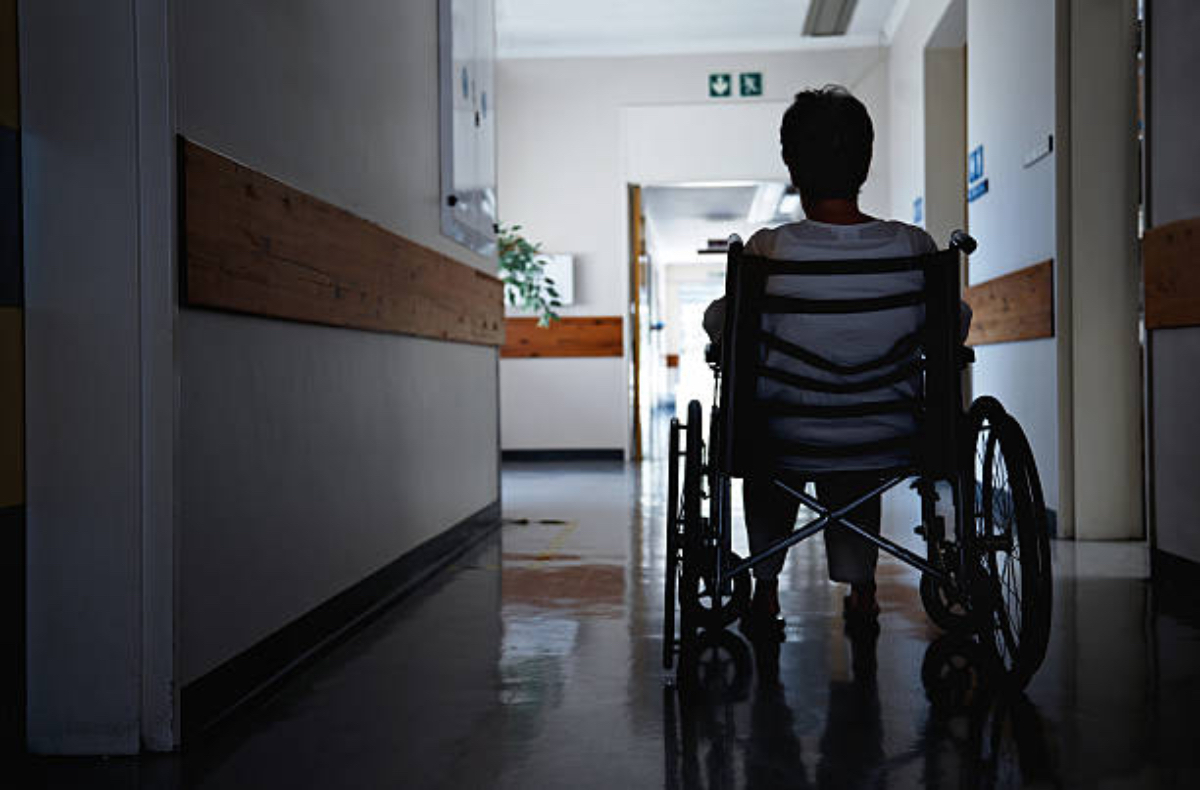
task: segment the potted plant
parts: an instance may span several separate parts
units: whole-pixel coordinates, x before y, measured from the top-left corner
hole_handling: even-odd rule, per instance
[[[545,274],[546,259],[539,257],[541,244],[531,242],[520,234],[521,225],[500,225],[497,230],[500,277],[505,286],[506,301],[512,307],[533,313],[538,319],[538,327],[548,327],[551,321],[558,320],[559,316],[555,308],[561,307],[560,295],[556,289],[554,280]]]

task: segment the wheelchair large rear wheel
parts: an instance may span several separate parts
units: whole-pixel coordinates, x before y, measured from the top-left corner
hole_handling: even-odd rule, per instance
[[[701,512],[703,461],[702,432],[702,409],[699,401],[693,400],[688,404],[687,421],[684,427],[683,471],[681,512],[678,517],[679,530],[677,537],[679,544],[679,556],[682,566],[680,577],[681,586],[679,592],[681,637],[685,640],[696,627],[693,616],[686,603],[685,592],[689,584],[689,575],[694,576],[701,568],[704,525]]]
[[[1046,509],[1034,459],[1021,427],[994,399],[980,398],[972,406],[970,415],[975,441],[974,465],[975,479],[974,528],[970,537],[970,551],[976,576],[971,605],[980,621],[983,640],[993,647],[1010,682],[1017,689],[1023,688],[1043,661],[1048,646],[1052,599],[1051,563]]]
[[[668,485],[666,527],[664,596],[662,658],[664,668],[669,669],[673,666],[675,650],[675,615],[681,539],[679,473],[679,437],[681,429],[677,419],[672,418],[670,425],[668,464]]]

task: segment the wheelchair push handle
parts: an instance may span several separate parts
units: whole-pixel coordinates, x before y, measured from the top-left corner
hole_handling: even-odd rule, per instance
[[[978,247],[977,241],[963,230],[959,229],[952,232],[949,243],[949,248],[958,250],[967,255],[972,254]]]
[[[720,365],[722,352],[721,345],[719,340],[715,340],[708,343],[705,348],[705,359],[708,365],[714,369],[718,369]]]

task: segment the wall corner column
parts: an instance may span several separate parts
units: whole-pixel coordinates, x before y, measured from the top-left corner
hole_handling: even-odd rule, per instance
[[[1070,499],[1075,536],[1079,539],[1119,540],[1143,538],[1141,400],[1137,234],[1138,158],[1136,123],[1136,0],[1070,0],[1070,7],[1058,17],[1068,25],[1058,38],[1068,77],[1059,86],[1059,109],[1066,109],[1068,130],[1085,131],[1059,140],[1060,158],[1069,160],[1059,174],[1060,237],[1065,228],[1068,256],[1061,270],[1066,286],[1060,281],[1060,366],[1069,366],[1069,384],[1059,390],[1071,413],[1071,426],[1063,439],[1069,448],[1073,492]]]

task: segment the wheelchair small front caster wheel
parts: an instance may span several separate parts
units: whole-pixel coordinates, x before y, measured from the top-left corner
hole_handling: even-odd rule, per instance
[[[920,582],[920,597],[927,615],[940,628],[955,633],[970,630],[972,623],[969,610],[963,602],[948,592],[944,584],[930,576],[922,574]]]
[[[695,563],[689,567],[686,562],[679,592],[681,607],[687,620],[699,628],[717,630],[722,629],[739,619],[749,608],[751,592],[751,578],[749,572],[745,571],[728,580],[724,590],[715,592],[712,576],[699,572]],[[730,565],[741,563],[741,558],[734,554],[729,557]],[[705,563],[704,568],[712,565]]]

